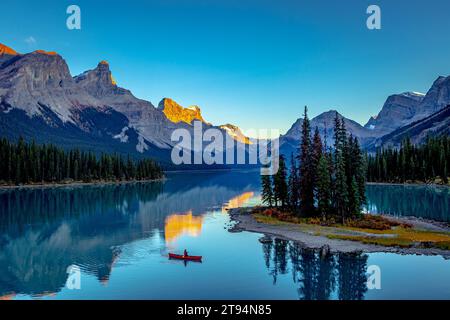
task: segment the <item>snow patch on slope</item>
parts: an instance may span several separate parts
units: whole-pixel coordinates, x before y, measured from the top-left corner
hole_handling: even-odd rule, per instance
[[[124,127],[119,134],[118,134],[112,137],[115,139],[119,139],[119,141],[123,143],[127,143],[128,141],[128,136],[126,134],[129,128],[128,127]]]
[[[136,146],[136,150],[141,153],[144,153],[149,148],[147,144],[146,145],[145,140],[143,136],[139,135],[138,138],[138,144]]]

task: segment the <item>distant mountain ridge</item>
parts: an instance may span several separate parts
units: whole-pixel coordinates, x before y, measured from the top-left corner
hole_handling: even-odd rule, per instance
[[[424,94],[413,92],[404,92],[406,93],[396,94],[389,96],[378,115],[371,118],[364,127],[374,131],[379,135],[388,133],[410,122],[412,118],[416,115],[416,111],[419,105],[423,100],[425,96]]]
[[[399,128],[388,134],[378,139],[371,145],[367,146],[368,151],[374,151],[378,148],[383,147],[391,147],[398,148],[405,138],[409,138],[413,144],[420,144],[424,142],[428,136],[450,135],[450,105],[423,119],[414,122],[403,127]]]
[[[387,145],[398,146],[399,142],[395,139],[391,141],[393,132],[410,132],[409,125],[416,122],[413,141],[422,142],[424,138],[425,132],[430,135],[443,134],[449,134],[444,128],[447,122],[435,123],[435,128],[431,119],[443,118],[446,113],[443,116],[440,112],[450,104],[450,76],[446,77],[439,76],[434,82],[426,94],[415,92],[406,92],[389,96],[378,115],[370,118],[368,122],[363,126],[356,122],[341,115],[335,110],[331,110],[323,113],[318,116],[311,119],[311,125],[312,131],[318,126],[322,139],[329,145],[333,145],[333,133],[334,119],[337,113],[339,117],[343,119],[347,129],[348,133],[358,138],[363,148],[370,150]],[[296,153],[298,149],[301,132],[302,118],[299,118],[292,126],[285,135],[282,135],[279,140],[282,154],[288,155],[292,152]],[[424,132],[417,132],[418,128],[423,128]],[[430,117],[435,114],[437,116]]]
[[[336,115],[344,121],[348,133],[351,134],[359,139],[361,144],[366,145],[372,143],[376,138],[376,133],[370,130],[365,128],[357,122],[347,118],[342,115],[335,110],[330,110],[319,115],[310,120],[312,134],[317,126],[318,129],[323,141],[329,146],[332,146],[334,141],[334,122]],[[287,156],[298,151],[301,134],[303,118],[299,118],[292,126],[285,135],[280,137],[280,152]]]

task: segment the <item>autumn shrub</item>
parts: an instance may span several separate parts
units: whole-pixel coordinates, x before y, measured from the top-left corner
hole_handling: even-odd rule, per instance
[[[345,224],[350,227],[360,228],[365,229],[380,230],[380,231],[393,229],[391,227],[398,227],[411,228],[412,226],[406,223],[402,223],[392,220],[386,218],[382,216],[368,215],[364,215],[359,218],[348,219]]]

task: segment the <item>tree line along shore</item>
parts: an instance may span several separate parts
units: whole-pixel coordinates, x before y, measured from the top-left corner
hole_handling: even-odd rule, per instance
[[[377,150],[375,154],[368,157],[367,179],[371,182],[404,183],[427,183],[447,185],[449,184],[450,148],[450,137],[446,136],[439,136],[437,137],[428,137],[423,145],[416,145],[412,144],[409,138],[406,138],[398,149],[390,148]]]
[[[34,142],[27,143],[21,137],[17,143],[12,143],[4,139],[0,139],[0,185],[34,185],[82,183],[155,180],[163,178],[164,174],[160,166],[152,159],[133,160],[129,157],[125,158],[119,155],[103,154],[98,156],[92,152],[82,151],[78,149],[66,150],[50,144],[39,145]]]

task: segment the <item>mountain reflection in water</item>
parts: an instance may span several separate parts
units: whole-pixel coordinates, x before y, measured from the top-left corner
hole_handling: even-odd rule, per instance
[[[245,205],[248,201],[254,197],[255,193],[253,192],[244,192],[244,193],[229,200],[222,208],[222,212],[226,212],[228,210],[241,207]]]
[[[176,240],[179,237],[186,234],[193,237],[199,236],[201,232],[203,220],[203,216],[193,216],[192,211],[187,212],[189,213],[183,214],[175,214],[171,215],[166,218],[165,227],[165,231],[164,231],[166,243],[170,244]]]
[[[115,262],[122,253],[120,249],[122,245],[141,239],[157,236],[170,242],[185,231],[194,236],[200,232],[204,213],[211,208],[220,207],[243,193],[257,189],[258,179],[250,183],[246,180],[239,179],[239,173],[231,182],[216,173],[200,173],[185,179],[168,177],[167,182],[162,182],[115,185],[12,190],[0,191],[0,295],[7,299],[15,294],[27,294],[35,297],[59,291],[65,284],[67,277],[66,268],[71,265],[78,265],[83,272],[93,275],[102,283],[107,283]],[[187,216],[173,214],[178,212],[188,212]]]

